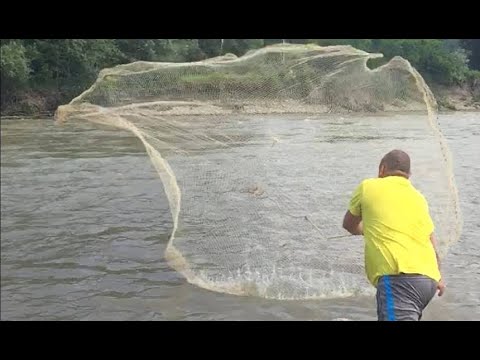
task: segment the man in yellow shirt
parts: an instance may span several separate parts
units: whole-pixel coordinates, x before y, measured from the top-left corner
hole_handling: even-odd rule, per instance
[[[423,311],[438,290],[441,297],[445,288],[441,277],[434,233],[434,225],[430,216],[428,204],[425,198],[410,182],[410,157],[402,150],[393,150],[384,156],[380,163],[378,178],[366,179],[355,189],[343,222],[343,227],[353,235],[363,235],[365,240],[365,268],[368,280],[377,288],[376,300],[378,320],[420,320]]]

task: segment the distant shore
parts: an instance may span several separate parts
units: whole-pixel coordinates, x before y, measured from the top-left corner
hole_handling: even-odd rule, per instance
[[[11,118],[18,117],[39,118],[52,117],[59,105],[64,105],[68,101],[62,101],[62,96],[54,91],[47,93],[38,93],[32,92],[26,93],[18,98],[16,102],[4,106],[1,110],[1,116],[4,118],[8,117]],[[462,111],[480,111],[480,85],[474,88],[456,87],[443,87],[438,85],[434,85],[430,87],[436,98],[439,108],[439,112]],[[299,112],[309,112],[307,104],[304,110]],[[284,110],[278,112],[289,112]],[[328,111],[318,111],[324,113]],[[260,114],[265,111],[259,111]],[[250,114],[250,111],[245,112]]]

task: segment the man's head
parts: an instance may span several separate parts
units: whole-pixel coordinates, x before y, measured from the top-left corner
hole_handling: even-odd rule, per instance
[[[383,157],[380,163],[379,168],[379,172],[378,176],[381,178],[388,176],[402,176],[408,179],[410,176],[410,158],[408,154],[403,151],[399,150],[392,150]]]

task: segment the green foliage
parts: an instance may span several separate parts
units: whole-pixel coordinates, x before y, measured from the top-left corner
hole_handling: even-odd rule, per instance
[[[78,94],[92,84],[101,69],[116,65],[139,61],[189,62],[230,53],[240,56],[253,49],[282,42],[327,45],[350,45],[363,51],[383,53],[384,58],[371,60],[368,65],[372,68],[382,65],[395,56],[405,57],[428,81],[448,85],[468,83],[478,87],[479,77],[480,63],[480,40],[438,39],[273,39],[29,39],[21,40],[4,38],[1,42],[1,58],[0,67],[1,73],[2,107],[28,93],[55,93],[57,101],[65,101]],[[261,82],[273,89],[278,87],[274,80],[264,76],[261,69],[255,74],[243,74],[232,78],[212,79],[210,75],[198,75],[199,78],[183,79],[181,85],[187,86],[193,82],[206,86],[206,81],[220,81],[223,86],[249,86],[248,84]],[[306,74],[299,74],[296,81],[305,78]],[[305,94],[309,91],[306,83]]]
[[[264,45],[266,46],[270,45],[277,44],[284,42],[284,40],[286,41],[286,39],[269,39],[264,39]]]
[[[185,41],[180,40],[178,50],[179,48],[178,55],[179,55],[178,60],[181,61],[191,62],[192,61],[199,61],[206,58],[205,54],[203,52],[200,48],[198,41],[198,39],[183,40]]]
[[[469,55],[469,64],[471,69],[476,70],[480,70],[480,39],[465,39],[460,41],[461,45],[468,51]]]
[[[184,87],[184,90],[193,89],[197,92],[201,93],[204,92],[211,96],[214,92],[218,92],[221,90],[234,91],[242,88],[252,90],[249,92],[244,92],[250,96],[254,93],[251,91],[258,91],[260,95],[265,95],[265,93],[276,93],[281,89],[281,85],[279,79],[260,72],[250,72],[242,74],[228,73],[213,72],[206,74],[188,75],[181,78],[178,84]]]
[[[221,55],[222,49],[222,39],[200,39],[198,40],[200,49],[202,50],[207,57],[215,57]]]
[[[309,42],[315,43],[322,46],[339,45],[350,45],[358,49],[369,52],[382,53],[385,58],[371,60],[368,65],[371,69],[384,64],[395,56],[400,56],[406,59],[428,80],[449,85],[462,83],[466,78],[466,73],[468,70],[468,54],[460,45],[461,41],[449,40],[425,39],[309,39]]]
[[[113,40],[93,40],[76,39],[72,40],[36,40],[29,48],[29,53],[31,58],[33,74],[33,81],[38,84],[53,83],[57,86],[66,83],[71,84],[80,80],[82,84],[91,82],[102,68],[111,66],[121,61],[121,53],[115,44]]]
[[[475,82],[475,81],[480,83],[480,71],[476,70],[469,70],[466,74],[466,76],[467,80],[471,82]]]
[[[395,56],[400,56],[406,59],[428,80],[442,83],[447,85],[458,84],[464,81],[467,70],[468,72],[467,56],[463,49],[457,48],[449,49],[442,40],[410,39],[387,39],[385,40],[376,40],[372,45],[371,51],[383,53],[386,58],[390,59]]]
[[[114,41],[123,62],[132,62],[140,60],[145,61],[159,61],[160,55],[168,53],[171,48],[171,42],[167,39],[118,39]]]
[[[1,103],[2,105],[10,100],[18,90],[22,89],[27,82],[30,74],[29,62],[26,53],[26,49],[21,43],[13,41],[2,41],[0,48],[0,72],[1,76],[0,80],[1,84]]]
[[[343,45],[350,45],[356,48],[361,50],[368,51],[372,48],[372,43],[376,40],[364,39],[311,39],[310,42],[315,43],[322,46]]]
[[[26,52],[24,47],[22,44],[15,42],[9,42],[9,43],[1,45],[0,50],[1,58],[0,56],[1,75],[7,79],[21,83],[27,81],[29,74],[29,65],[25,53]]]

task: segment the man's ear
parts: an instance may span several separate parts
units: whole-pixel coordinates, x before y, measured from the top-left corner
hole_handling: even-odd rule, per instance
[[[385,170],[385,166],[384,164],[380,164],[379,169],[378,176],[379,178],[383,177]]]

